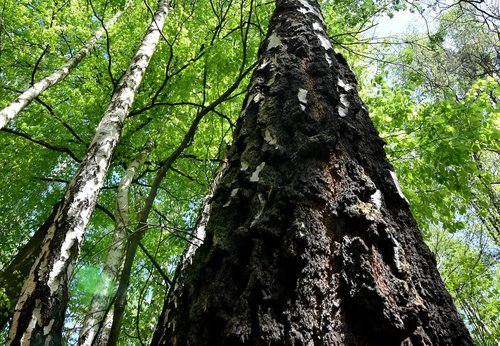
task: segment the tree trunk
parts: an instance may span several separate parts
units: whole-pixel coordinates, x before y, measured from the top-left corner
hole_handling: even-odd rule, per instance
[[[47,219],[37,230],[27,243],[23,246],[12,260],[0,274],[0,289],[4,289],[4,293],[9,302],[8,306],[0,305],[0,330],[3,330],[5,326],[12,316],[14,311],[15,304],[18,300],[23,283],[35,261],[44,238],[50,226],[53,222],[60,203],[57,203],[53,208],[51,213]]]
[[[472,341],[438,275],[434,257],[425,244],[390,164],[383,150],[383,145],[356,90],[356,80],[342,56],[332,50],[316,0],[278,0],[267,38],[259,51],[259,65],[255,71],[228,157],[228,165],[212,198],[204,242],[184,266],[167,298],[151,345],[472,345]]]
[[[113,151],[118,141],[124,122],[150,59],[157,45],[169,6],[169,0],[160,0],[152,22],[128,69],[120,82],[100,123],[96,129],[96,133],[76,174],[70,183],[60,206],[44,240],[40,252],[25,282],[18,302],[16,306],[12,324],[9,332],[8,345],[33,344],[56,345],[61,343],[60,337],[63,325],[68,296],[68,282],[81,245],[85,228],[95,205],[98,194],[103,184],[111,159]]]
[[[105,25],[105,28],[100,28],[88,42],[72,57],[61,67],[51,74],[32,85],[6,107],[0,111],[0,129],[1,129],[20,112],[43,92],[65,78],[78,63],[89,53],[105,32],[108,29],[117,21],[122,14],[131,4],[133,0],[129,0],[122,11],[118,11]]]
[[[145,161],[149,155],[150,148],[151,144],[146,144],[144,151],[137,156],[129,165],[124,173],[117,190],[115,214],[115,229],[113,234],[112,243],[107,255],[101,277],[101,282],[92,298],[91,305],[84,320],[82,329],[79,337],[78,344],[89,346],[94,344],[99,345],[107,345],[107,342],[112,322],[113,309],[108,309],[114,291],[113,287],[119,279],[125,254],[126,246],[128,242],[128,229],[130,225],[129,202],[129,195],[130,187],[138,169]]]

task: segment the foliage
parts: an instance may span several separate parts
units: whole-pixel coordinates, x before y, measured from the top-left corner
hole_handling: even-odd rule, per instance
[[[373,77],[371,87],[365,84],[364,93],[372,118],[386,143],[386,150],[397,171],[414,214],[438,259],[439,269],[449,290],[466,321],[477,344],[492,345],[500,330],[495,319],[498,293],[499,220],[500,216],[498,178],[498,166],[500,151],[500,111],[498,104],[500,89],[498,70],[498,31],[488,27],[477,12],[452,7],[440,13],[436,29],[423,34],[408,34],[393,56],[389,51],[393,46],[371,52],[379,57],[377,73]]]
[[[437,254],[437,261],[439,270],[447,287],[450,291],[459,310],[468,323],[474,339],[481,345],[494,345],[500,337],[500,330],[497,325],[497,320],[500,313],[500,302],[498,298],[500,291],[500,283],[498,279],[500,271],[498,251],[491,247],[488,237],[482,228],[476,225],[458,234],[452,234],[442,229],[435,227],[428,242],[431,250]]]

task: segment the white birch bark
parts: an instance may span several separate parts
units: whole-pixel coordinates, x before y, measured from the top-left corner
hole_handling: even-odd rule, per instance
[[[90,346],[94,344],[94,340],[99,332],[99,338],[96,344],[101,345],[107,345],[107,336],[111,327],[113,313],[112,308],[107,311],[110,300],[112,296],[111,292],[118,279],[123,263],[127,242],[127,232],[130,223],[129,206],[129,195],[130,187],[138,169],[145,161],[149,154],[148,144],[144,151],[136,157],[130,164],[124,174],[117,189],[115,213],[115,228],[112,241],[112,244],[106,257],[104,267],[101,276],[101,281],[93,296],[90,308],[84,320],[78,343],[80,345]]]
[[[39,254],[22,289],[20,298],[16,306],[8,338],[7,345],[25,345],[34,342],[48,345],[61,342],[60,338],[64,321],[64,315],[68,298],[68,281],[79,252],[85,229],[95,205],[99,191],[104,183],[114,149],[118,141],[124,122],[151,57],[156,48],[169,8],[169,0],[159,0],[153,20],[126,72],[119,84],[101,121],[97,127],[95,135],[79,168],[69,185],[55,218],[44,240]]]
[[[80,50],[63,65],[51,74],[35,83],[31,87],[26,90],[7,106],[4,109],[0,110],[0,129],[2,129],[8,122],[14,118],[29,104],[43,92],[65,78],[78,63],[89,53],[105,32],[105,28],[113,26],[126,9],[130,6],[133,0],[129,0],[125,5],[123,10],[117,12],[105,25],[105,27],[99,29]]]

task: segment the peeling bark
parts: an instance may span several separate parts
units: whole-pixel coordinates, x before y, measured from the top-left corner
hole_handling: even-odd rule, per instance
[[[123,78],[119,83],[107,109],[96,131],[95,135],[77,172],[70,183],[56,214],[54,222],[50,226],[44,240],[39,254],[23,286],[19,300],[16,306],[9,334],[7,345],[18,345],[33,344],[56,345],[61,343],[60,339],[68,297],[68,281],[79,252],[85,228],[95,205],[98,194],[104,182],[114,149],[118,141],[124,122],[151,57],[156,48],[169,7],[169,0],[160,0],[152,22]]]
[[[72,57],[61,67],[48,76],[35,83],[20,95],[6,107],[0,111],[0,130],[11,120],[17,116],[20,112],[43,92],[65,78],[93,48],[105,32],[106,28],[108,29],[113,26],[127,8],[131,5],[133,0],[129,0],[125,5],[123,10],[119,11],[105,24],[105,28],[100,28],[88,42]]]
[[[145,161],[149,155],[150,145],[147,144],[145,150],[136,157],[129,165],[124,173],[117,190],[115,214],[115,229],[113,234],[112,243],[107,255],[101,277],[101,282],[93,296],[90,308],[85,317],[78,341],[78,345],[83,345],[90,346],[94,344],[99,345],[107,345],[112,322],[113,309],[108,309],[112,296],[113,287],[118,280],[122,269],[125,252],[128,241],[128,228],[130,227],[129,204],[129,195],[130,187],[138,169]]]
[[[438,274],[434,257],[425,244],[384,152],[383,145],[356,90],[356,80],[342,56],[333,52],[318,5],[315,0],[278,0],[266,40],[260,48],[259,59],[228,156],[228,166],[212,196],[204,241],[177,277],[167,298],[151,345],[473,345],[472,341]]]

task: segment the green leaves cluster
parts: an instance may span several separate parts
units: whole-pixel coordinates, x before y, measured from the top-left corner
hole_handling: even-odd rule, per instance
[[[418,103],[411,91],[389,86],[383,82],[377,85],[376,96],[367,100],[374,120],[382,136],[388,144],[386,149],[397,169],[403,185],[410,188],[406,191],[408,197],[412,202],[412,210],[426,232],[436,219],[448,230],[455,231],[464,227],[463,223],[458,216],[465,216],[470,203],[478,194],[487,195],[487,189],[494,189],[496,170],[485,170],[481,160],[498,151],[499,125],[499,111],[496,104],[491,102],[491,98],[498,98],[500,91],[498,83],[491,77],[476,82],[463,100],[445,99]],[[489,203],[489,201],[480,199],[476,203]]]
[[[498,303],[500,244],[500,209],[499,205],[500,191],[498,176],[500,157],[500,111],[498,103],[500,95],[500,84],[498,64],[498,30],[488,26],[481,12],[473,12],[466,4],[462,7],[452,7],[441,13],[435,31],[423,34],[409,34],[400,39],[405,45],[398,45],[395,54],[391,51],[394,47],[381,47],[370,53],[385,60],[379,60],[376,72],[372,77],[372,84],[363,83],[363,92],[373,120],[386,143],[386,150],[397,172],[413,213],[420,225],[426,239],[437,257],[440,272],[478,345],[493,345],[498,338],[500,329],[496,320],[499,308]]]

